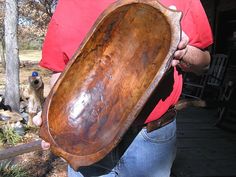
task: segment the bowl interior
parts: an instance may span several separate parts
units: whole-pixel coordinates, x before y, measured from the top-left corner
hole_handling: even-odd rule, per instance
[[[169,50],[171,41],[171,28],[165,16],[157,9],[145,4],[136,3],[123,6],[117,9],[104,18],[98,26],[79,54],[75,55],[72,64],[63,74],[62,80],[57,83],[58,87],[51,100],[48,112],[48,125],[51,136],[57,145],[63,148],[66,152],[80,156],[92,154],[98,152],[107,146],[115,139],[120,138],[120,127],[126,126],[128,119],[134,119],[129,116],[131,111],[137,106],[139,100],[150,86],[157,74]]]

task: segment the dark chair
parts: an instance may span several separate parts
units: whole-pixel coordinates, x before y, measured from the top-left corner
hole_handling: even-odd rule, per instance
[[[236,86],[235,82],[231,81],[228,81],[223,88],[224,88],[222,93],[219,99],[220,103],[218,109],[218,119],[216,123],[217,126],[232,130],[233,128],[231,127],[235,127],[236,122],[235,117],[236,113],[234,99],[235,101],[236,96],[235,92]],[[231,114],[233,115],[230,115]],[[235,130],[236,132],[236,129]]]
[[[198,76],[192,73],[184,73],[184,81],[183,90],[181,96],[181,97],[186,98],[202,99],[203,95],[204,88],[206,84],[206,76],[205,74],[200,76]]]
[[[212,56],[211,64],[207,74],[207,81],[206,83],[208,86],[219,87],[221,86],[223,82],[226,69],[228,61],[228,59],[227,55],[221,54],[216,54]]]
[[[183,88],[182,97],[188,97],[193,98],[202,99],[206,90],[206,88],[209,88],[211,93],[216,92],[217,92],[218,95],[220,91],[221,93],[221,87],[223,82],[226,69],[228,61],[228,59],[227,55],[221,54],[214,54],[211,59],[211,63],[209,68],[206,73],[200,76],[196,76],[196,75],[190,73],[186,73],[184,76],[184,83]]]

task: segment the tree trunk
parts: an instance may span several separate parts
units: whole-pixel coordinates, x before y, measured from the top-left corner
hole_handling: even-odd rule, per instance
[[[5,5],[6,3],[5,14],[5,18],[4,22],[5,26],[5,41],[6,63],[6,76],[5,97],[5,104],[11,106],[12,110],[19,112],[20,104],[19,80],[19,54],[18,50],[17,33],[18,11],[17,0],[6,0]]]
[[[3,69],[4,67],[4,71],[5,73],[6,65],[5,60],[4,47],[4,41],[3,40],[5,39],[1,38],[0,45],[0,60],[2,64]]]

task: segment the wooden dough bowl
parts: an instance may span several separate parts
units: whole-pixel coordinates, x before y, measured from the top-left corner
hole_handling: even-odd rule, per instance
[[[40,137],[51,143],[51,149],[55,154],[64,158],[75,170],[82,166],[88,166],[100,160],[115,147],[140,112],[164,74],[169,68],[173,54],[180,40],[180,35],[181,31],[180,26],[181,13],[165,8],[155,0],[122,0],[114,3],[101,14],[81,45],[52,89],[46,100],[42,114],[43,124],[40,130]]]

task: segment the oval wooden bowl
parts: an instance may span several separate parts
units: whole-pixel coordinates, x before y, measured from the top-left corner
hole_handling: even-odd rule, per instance
[[[42,113],[43,123],[40,132],[40,136],[45,140],[51,143],[51,148],[54,153],[66,159],[73,168],[77,170],[79,166],[88,166],[100,160],[114,148],[140,112],[164,74],[170,66],[172,56],[180,40],[180,23],[181,13],[165,8],[155,0],[121,0],[113,4],[103,12],[96,22],[71,60],[48,96]]]

